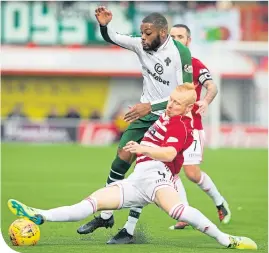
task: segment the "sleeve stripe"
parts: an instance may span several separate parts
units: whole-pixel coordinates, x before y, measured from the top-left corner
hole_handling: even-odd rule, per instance
[[[100,24],[100,28],[101,34],[104,40],[109,43],[119,46],[119,47],[127,49],[127,48],[120,45],[111,40],[111,38],[110,38],[107,30],[107,26],[101,26]]]

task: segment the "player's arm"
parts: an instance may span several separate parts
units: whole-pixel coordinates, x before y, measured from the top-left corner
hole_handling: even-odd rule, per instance
[[[110,24],[109,24],[112,19],[112,15],[111,11],[110,11],[103,6],[96,8],[95,14],[96,18],[100,25],[100,28],[101,34],[105,41],[119,46],[123,48],[131,50],[136,52],[139,48],[140,44],[140,38],[128,36],[129,35],[122,35],[117,33],[111,28]]]
[[[182,151],[185,143],[187,139],[187,129],[184,125],[181,120],[173,118],[171,118],[170,121],[169,125],[167,125],[167,129],[162,146],[157,148],[145,147],[147,148],[147,152],[141,153],[153,159],[165,162],[169,162],[173,161],[176,156],[178,152]]]
[[[154,147],[144,146],[137,143],[133,141],[131,141],[127,143],[127,144],[124,148],[124,150],[133,153],[138,154],[142,154],[155,160],[166,162],[171,162],[176,157],[177,153],[176,149],[172,146],[162,147]]]
[[[178,152],[182,151],[185,142],[187,138],[187,130],[183,124],[180,120],[174,120],[172,119],[167,127],[167,131],[165,136],[164,137],[164,141],[161,147],[152,147],[144,146],[132,141],[128,143],[127,144],[124,148],[127,151],[132,152],[130,153],[142,154],[151,158],[155,160],[166,162],[170,162],[173,161],[176,156]]]
[[[105,26],[101,26],[100,24],[100,28],[101,34],[105,41],[119,46],[123,48],[131,50],[135,52],[137,52],[139,48],[140,42],[140,38],[138,37],[134,37],[127,35],[123,35],[116,32],[111,28],[110,24],[109,24]]]
[[[156,148],[146,146],[142,146],[143,149],[142,154],[156,160],[164,162],[169,162],[173,161],[177,154],[177,152],[175,148],[171,146],[167,147],[158,147],[160,148],[154,147]]]
[[[198,78],[199,84],[204,86],[207,90],[205,95],[203,99],[199,101],[196,102],[196,103],[199,107],[199,109],[195,112],[201,114],[205,113],[209,104],[213,101],[216,96],[218,92],[217,86],[216,85],[213,81],[210,73],[206,67],[204,65],[203,67],[205,68],[201,69],[200,68],[200,73]]]
[[[203,99],[204,100],[209,104],[213,101],[216,96],[218,92],[218,90],[216,84],[212,81],[214,80],[207,80],[204,84],[203,86],[207,89],[206,94]]]
[[[168,102],[169,97],[168,97],[161,100],[154,101],[150,103],[139,103],[130,108],[129,112],[126,113],[124,117],[124,120],[127,122],[134,122],[134,121],[147,115],[152,112],[155,112],[159,110],[163,110],[166,109],[166,106]]]

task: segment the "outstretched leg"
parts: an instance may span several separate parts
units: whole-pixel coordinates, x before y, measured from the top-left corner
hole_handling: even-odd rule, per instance
[[[214,224],[207,218],[198,210],[190,206],[185,205],[181,203],[177,192],[171,187],[167,187],[157,190],[155,197],[154,202],[167,213],[173,218],[177,220],[181,220],[188,223],[201,232],[206,234],[215,239],[222,245],[226,247],[242,249],[256,249],[257,247],[256,243],[250,239],[245,237],[239,237],[231,236],[227,234],[220,231],[215,224]]]
[[[122,201],[122,194],[119,187],[116,185],[109,187],[100,189],[95,192],[80,202],[76,204],[69,206],[64,206],[51,209],[45,210],[34,208],[29,207],[22,203],[16,200],[12,199],[8,200],[8,207],[13,213],[19,217],[25,217],[31,220],[37,224],[41,224],[45,221],[57,222],[57,221],[61,222],[78,221],[84,219],[90,215],[98,211],[103,210],[113,210],[117,209],[121,207]]]

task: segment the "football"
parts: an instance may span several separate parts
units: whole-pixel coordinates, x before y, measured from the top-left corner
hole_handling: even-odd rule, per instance
[[[18,219],[16,220],[10,225],[9,230],[9,236],[11,241],[14,246],[31,246],[36,245],[40,238],[40,230],[38,226],[30,220],[21,218],[23,219]]]

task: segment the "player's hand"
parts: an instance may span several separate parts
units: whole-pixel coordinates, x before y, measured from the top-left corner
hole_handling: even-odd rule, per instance
[[[112,19],[112,15],[111,11],[110,11],[103,6],[99,6],[95,11],[95,14],[96,18],[100,25],[104,26],[108,24]]]
[[[197,101],[195,104],[199,106],[199,109],[195,112],[198,114],[205,115],[207,111],[208,107],[208,103],[204,100],[199,100],[201,101]]]
[[[149,103],[139,103],[130,108],[129,112],[126,113],[124,117],[124,119],[125,121],[130,123],[133,122],[138,119],[147,115],[151,112],[151,104]]]
[[[123,149],[128,152],[136,154],[142,153],[143,147],[141,145],[134,141],[129,141]]]

